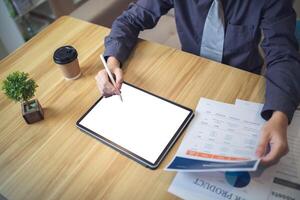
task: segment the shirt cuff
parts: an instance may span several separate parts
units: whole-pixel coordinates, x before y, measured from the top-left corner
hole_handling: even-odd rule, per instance
[[[297,105],[293,102],[292,97],[287,94],[279,88],[278,88],[274,86],[273,87],[269,87],[266,94],[266,99],[265,103],[261,112],[261,116],[266,120],[268,120],[271,118],[274,111],[280,111],[286,114],[288,119],[288,123],[290,124],[292,120],[294,113],[297,108]]]
[[[121,64],[125,62],[129,55],[129,52],[127,48],[118,41],[114,40],[110,40],[107,36],[105,43],[105,50],[103,54],[104,58],[107,60],[109,56],[114,56]]]

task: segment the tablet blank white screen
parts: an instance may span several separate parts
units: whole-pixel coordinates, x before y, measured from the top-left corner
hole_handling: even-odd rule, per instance
[[[188,115],[189,115],[189,111],[128,85],[124,83],[121,90],[122,91],[123,103],[118,96],[113,96],[109,98],[104,98],[81,120],[80,124],[107,139],[115,143],[150,162],[154,163],[158,158]]]

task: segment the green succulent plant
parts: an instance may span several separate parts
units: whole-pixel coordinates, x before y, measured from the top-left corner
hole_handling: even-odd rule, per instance
[[[29,74],[24,72],[17,71],[8,75],[6,79],[3,82],[2,89],[9,99],[11,99],[17,102],[27,102],[34,96],[36,89],[38,86],[35,82],[34,80],[29,78]]]

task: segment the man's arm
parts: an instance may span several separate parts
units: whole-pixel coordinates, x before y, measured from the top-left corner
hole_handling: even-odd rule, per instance
[[[287,115],[289,122],[292,120],[292,116],[298,105],[300,100],[300,56],[298,52],[298,45],[295,36],[295,32],[296,16],[292,6],[292,0],[268,0],[266,3],[264,12],[262,18],[261,25],[264,35],[264,39],[262,43],[262,47],[264,51],[267,65],[266,78],[266,89],[265,104],[262,113],[263,118],[267,120],[272,116],[273,111],[281,111]]]
[[[262,157],[262,164],[272,164],[276,162],[288,152],[287,133],[287,125],[291,122],[293,114],[299,104],[300,98],[300,60],[297,42],[295,38],[295,21],[296,17],[293,9],[291,0],[269,0],[266,3],[262,17],[261,25],[264,35],[262,46],[265,52],[267,65],[266,80],[266,89],[265,104],[261,113],[263,118],[268,120],[262,129],[262,133],[257,150],[257,155]],[[264,156],[269,143],[270,151]]]
[[[154,27],[157,23],[160,17],[168,12],[169,9],[173,7],[173,0],[140,0],[135,3],[130,4],[128,10],[124,11],[122,15],[117,18],[113,23],[111,31],[109,35],[105,39],[105,49],[104,56],[106,59],[111,72],[115,75],[116,79],[116,86],[114,86],[110,83],[105,70],[100,70],[95,78],[99,89],[102,95],[106,97],[116,94],[120,91],[123,80],[123,75],[122,70],[120,66],[128,57],[135,45],[138,37],[139,32],[145,29],[149,29]]]
[[[157,23],[160,17],[168,12],[169,9],[173,7],[172,0],[140,0],[135,3],[130,4],[129,8],[120,16],[114,21],[110,34],[105,39],[105,50],[104,55],[105,57],[112,56],[114,57],[122,63],[127,59],[129,55],[136,43],[138,36],[139,32],[144,30],[153,28]]]

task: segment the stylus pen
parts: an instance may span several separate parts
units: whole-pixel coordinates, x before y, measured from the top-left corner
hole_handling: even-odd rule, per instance
[[[117,89],[115,80],[114,79],[112,74],[109,69],[105,60],[102,54],[101,53],[100,57],[105,69],[108,74],[109,78],[113,85],[119,92],[119,96],[121,101],[123,102],[122,95],[121,97],[121,92]]]

